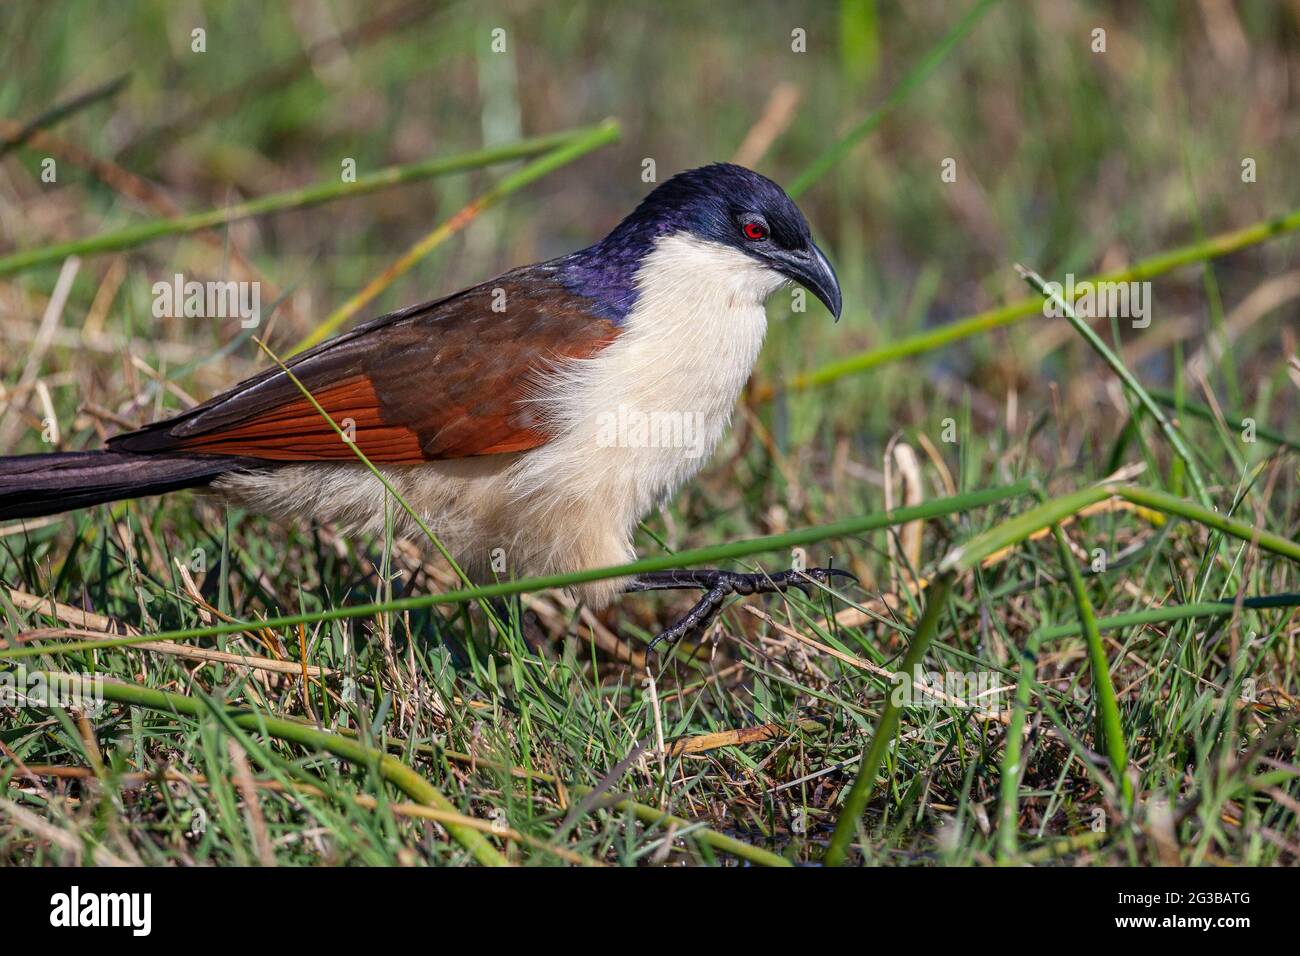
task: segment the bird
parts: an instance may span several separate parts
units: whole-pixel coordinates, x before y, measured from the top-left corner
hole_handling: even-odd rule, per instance
[[[0,519],[30,518],[189,488],[204,488],[274,519],[326,521],[350,533],[380,532],[390,519],[399,535],[415,536],[420,523],[393,505],[380,473],[475,581],[505,572],[521,576],[558,574],[631,562],[634,530],[700,470],[724,434],[766,336],[766,300],[780,288],[795,283],[817,298],[838,323],[843,303],[839,281],[798,206],[775,181],[737,164],[714,163],[678,173],[654,187],[608,235],[584,249],[512,270],[444,297],[383,315],[274,366],[173,417],[109,438],[104,449],[0,457]],[[687,568],[593,581],[572,589],[590,608],[602,609],[622,593],[690,589],[703,593],[688,613],[654,639],[652,647],[703,633],[730,595],[777,592],[829,583],[841,570],[810,568],[772,573]]]

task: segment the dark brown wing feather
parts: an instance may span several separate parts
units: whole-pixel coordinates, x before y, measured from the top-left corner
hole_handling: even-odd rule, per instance
[[[445,299],[385,316],[290,360],[288,367],[336,423],[354,437],[356,446],[373,462],[408,463],[527,450],[549,439],[527,400],[539,372],[559,357],[590,357],[616,338],[617,326],[593,314],[591,302],[560,287],[541,267],[528,267]],[[110,440],[111,450],[132,452],[185,451],[283,461],[349,460],[356,455],[282,370],[274,368],[181,415]]]

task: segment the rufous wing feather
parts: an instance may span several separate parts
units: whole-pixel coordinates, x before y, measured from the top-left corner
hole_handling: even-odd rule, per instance
[[[385,316],[293,359],[287,366],[342,432],[341,436],[283,369],[272,369],[179,416],[110,440],[109,447],[121,451],[183,451],[281,461],[351,460],[356,457],[350,442],[374,462],[407,463],[527,450],[549,439],[530,399],[539,375],[560,359],[589,357],[607,346],[617,335],[617,326],[595,314],[590,301],[559,286],[542,267],[528,267],[448,298]]]

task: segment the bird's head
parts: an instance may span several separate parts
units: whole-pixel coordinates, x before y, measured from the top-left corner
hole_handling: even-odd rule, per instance
[[[786,281],[798,283],[818,298],[838,321],[842,304],[840,287],[833,267],[811,237],[811,230],[802,212],[779,185],[764,176],[734,164],[718,163],[678,173],[652,191],[601,245],[607,253],[633,252],[639,257],[663,237],[685,235],[725,254],[717,258],[740,264],[757,262],[761,270],[744,269],[761,284],[764,295]]]

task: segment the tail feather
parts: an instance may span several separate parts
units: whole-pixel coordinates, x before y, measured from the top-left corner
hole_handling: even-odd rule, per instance
[[[223,474],[266,464],[252,459],[186,454],[138,454],[108,451],[93,451],[0,457],[0,519],[31,518],[83,508],[103,503],[207,485]]]

